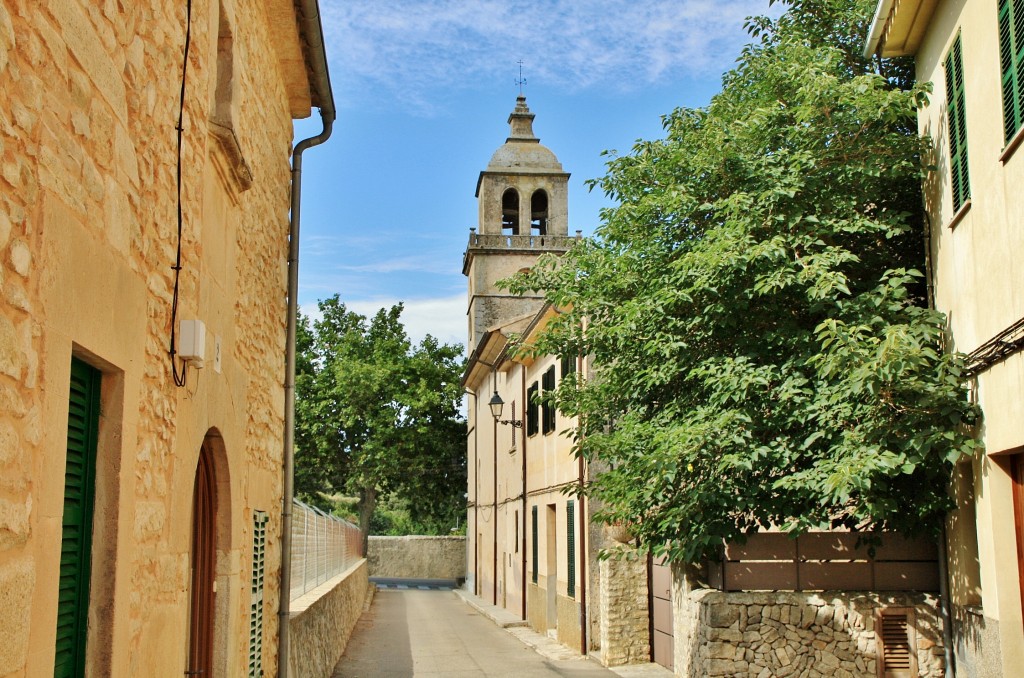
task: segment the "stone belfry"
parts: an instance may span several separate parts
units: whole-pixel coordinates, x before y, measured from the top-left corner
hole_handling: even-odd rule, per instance
[[[535,314],[544,303],[541,296],[514,296],[496,286],[496,282],[534,264],[539,256],[544,252],[564,253],[574,240],[568,236],[567,197],[569,173],[565,172],[553,152],[539,142],[533,131],[534,113],[530,112],[524,96],[520,94],[514,110],[509,116],[510,133],[504,144],[494,152],[486,169],[480,172],[476,190],[478,201],[479,227],[471,230],[469,243],[464,256],[463,272],[468,278],[468,316],[470,351],[474,349],[486,331]]]

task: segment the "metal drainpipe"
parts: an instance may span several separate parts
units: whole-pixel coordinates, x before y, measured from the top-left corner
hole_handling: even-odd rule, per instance
[[[294,495],[294,431],[296,340],[301,184],[302,155],[307,149],[324,143],[331,135],[336,115],[329,75],[317,0],[301,0],[300,31],[308,42],[309,66],[311,70],[311,91],[315,93],[322,122],[322,130],[320,134],[300,141],[293,149],[292,155],[289,239],[286,354],[283,465],[282,529],[281,544],[282,551],[279,598],[279,614],[278,678],[288,678],[291,561],[291,539],[292,507]]]
[[[519,430],[522,447],[522,522],[521,545],[522,579],[521,596],[521,614],[523,621],[527,620],[527,519],[528,497],[527,472],[527,447],[526,420],[528,409],[526,385],[526,366],[522,364],[520,369],[521,379],[521,399],[523,406],[522,420],[523,425]]]

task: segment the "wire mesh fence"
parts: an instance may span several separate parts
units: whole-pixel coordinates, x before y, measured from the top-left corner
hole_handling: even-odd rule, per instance
[[[293,504],[291,578],[290,599],[294,600],[347,569],[361,558],[362,535],[358,527],[295,499]]]

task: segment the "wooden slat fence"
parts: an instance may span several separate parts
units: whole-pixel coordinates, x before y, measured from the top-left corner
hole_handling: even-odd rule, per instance
[[[909,540],[895,533],[884,533],[878,546],[861,543],[871,533],[837,532],[816,532],[806,534],[794,539],[785,534],[765,532],[751,535],[744,544],[727,544],[722,561],[708,563],[709,583],[714,588],[725,591],[781,590],[794,591],[836,590],[857,591],[937,591],[939,587],[937,549],[935,541]]]

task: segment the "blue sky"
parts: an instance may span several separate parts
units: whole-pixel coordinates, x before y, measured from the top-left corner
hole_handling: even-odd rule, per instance
[[[599,222],[599,209],[611,205],[602,194],[588,192],[583,182],[604,175],[605,149],[626,154],[636,140],[662,137],[660,117],[678,106],[703,106],[720,87],[721,73],[731,67],[748,37],[743,28],[745,16],[767,12],[767,0],[320,0],[338,120],[330,141],[304,154],[299,303],[307,313],[315,310],[316,301],[338,293],[348,307],[366,315],[398,301],[405,301],[404,323],[415,341],[429,332],[443,341],[465,343],[466,281],[460,269],[470,227],[477,227],[476,178],[508,134],[507,118],[517,98],[518,61],[522,59],[527,103],[536,115],[534,131],[570,173],[569,228],[591,234]],[[319,132],[319,118],[296,123],[297,139]]]

